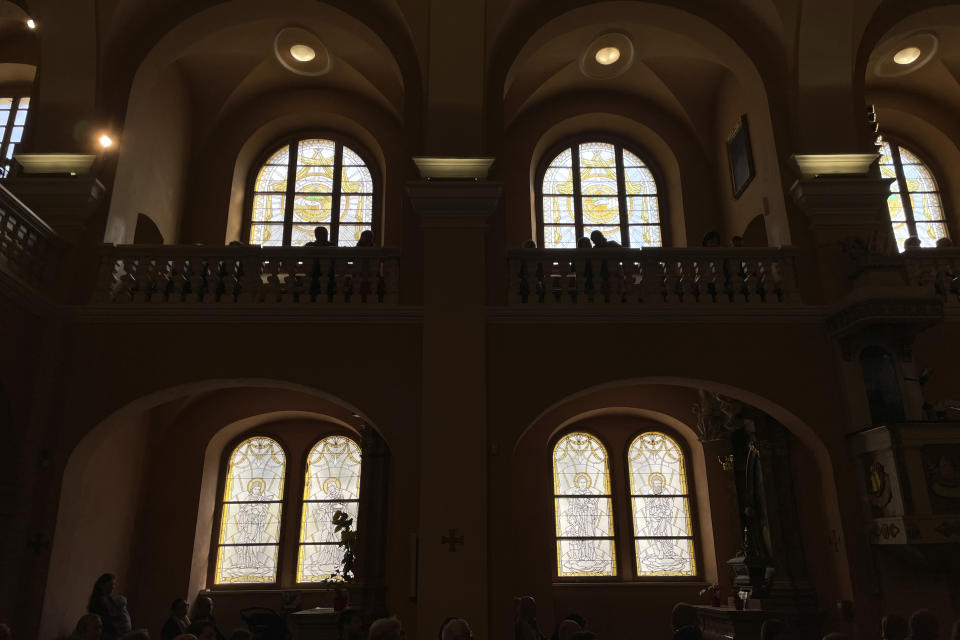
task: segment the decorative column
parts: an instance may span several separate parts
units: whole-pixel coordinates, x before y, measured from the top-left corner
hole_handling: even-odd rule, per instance
[[[409,183],[407,189],[414,209],[421,219],[424,236],[424,310],[422,348],[422,416],[419,490],[418,619],[418,636],[427,637],[434,633],[444,618],[453,614],[467,619],[477,637],[487,637],[488,601],[487,560],[486,331],[486,222],[501,197],[501,185],[480,180],[455,180]]]
[[[894,243],[887,210],[890,180],[881,178],[873,165],[878,157],[877,153],[867,154],[839,154],[797,155],[793,156],[800,177],[791,188],[790,192],[796,205],[804,212],[815,253],[814,258],[824,301],[832,302],[849,292],[853,286],[850,281],[851,271],[848,254],[852,247],[863,247],[878,254],[888,255],[894,251]]]
[[[387,508],[388,504],[390,452],[381,435],[370,426],[364,426],[361,432],[361,446],[363,461],[361,469],[361,495],[357,519],[364,524],[363,530],[375,533],[360,537],[357,558],[357,576],[362,585],[361,600],[364,610],[375,619],[386,614],[386,539],[381,533],[387,531]]]

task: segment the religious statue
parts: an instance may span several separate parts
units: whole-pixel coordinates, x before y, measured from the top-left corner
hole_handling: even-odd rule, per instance
[[[698,439],[702,442],[709,442],[722,439],[724,435],[744,427],[746,422],[742,416],[743,404],[736,400],[704,389],[698,389],[700,400],[692,405],[692,410],[697,418]]]

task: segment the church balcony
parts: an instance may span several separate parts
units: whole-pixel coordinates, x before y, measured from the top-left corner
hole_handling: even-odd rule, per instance
[[[939,247],[927,249],[914,249],[902,254],[906,268],[908,283],[942,299],[946,308],[960,309],[960,247]]]
[[[567,307],[600,305],[639,308],[671,306],[711,307],[726,306],[783,306],[800,304],[796,275],[796,253],[790,248],[742,248],[580,249],[524,249],[509,252],[509,279],[508,304],[532,307],[559,306]]]
[[[35,290],[47,290],[56,280],[58,269],[67,245],[53,230],[25,205],[0,184],[0,268],[15,282]]]
[[[100,267],[90,304],[135,305],[312,305],[335,306],[358,305],[398,305],[399,251],[394,249],[364,248],[263,247],[242,245],[221,247],[168,245],[104,245],[100,251]]]

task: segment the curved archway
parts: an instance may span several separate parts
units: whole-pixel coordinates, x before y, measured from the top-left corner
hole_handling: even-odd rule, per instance
[[[171,593],[194,593],[205,586],[220,464],[226,446],[240,434],[269,425],[281,425],[295,436],[307,438],[324,425],[358,435],[359,424],[376,428],[361,410],[332,395],[304,386],[268,379],[220,380],[186,384],[152,393],[119,408],[86,433],[73,448],[65,466],[43,608],[41,637],[53,637],[70,631],[80,613],[93,577],[107,570],[118,575],[121,590],[134,602],[165,602]],[[163,622],[150,611],[140,612],[154,627]]]
[[[823,510],[829,526],[838,532],[845,531],[851,526],[851,514],[840,512],[838,490],[853,490],[838,484],[834,468],[834,455],[821,435],[792,411],[768,399],[750,391],[714,381],[668,376],[653,376],[641,378],[620,380],[591,387],[558,400],[545,409],[523,429],[514,442],[513,451],[515,456],[524,440],[534,434],[542,446],[550,435],[578,420],[612,411],[614,407],[628,407],[636,416],[646,416],[672,427],[687,439],[691,451],[702,451],[693,428],[689,424],[693,414],[687,414],[686,421],[674,411],[665,411],[657,407],[658,400],[638,399],[640,390],[684,390],[691,392],[700,389],[724,395],[756,408],[782,424],[809,453],[816,467],[823,492]],[[852,600],[854,590],[846,539],[844,539],[832,563],[832,571],[838,594]],[[693,456],[695,471],[704,460],[701,453]],[[684,409],[689,410],[690,404],[685,404]]]

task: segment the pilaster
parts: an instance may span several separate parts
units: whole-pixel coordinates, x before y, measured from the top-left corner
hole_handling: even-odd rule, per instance
[[[486,323],[486,230],[488,218],[499,202],[502,187],[494,183],[459,180],[409,183],[407,190],[414,208],[421,220],[424,236],[424,294],[421,453],[418,576],[418,629],[424,638],[453,612],[469,621],[476,636],[486,638],[488,612],[487,553]]]

